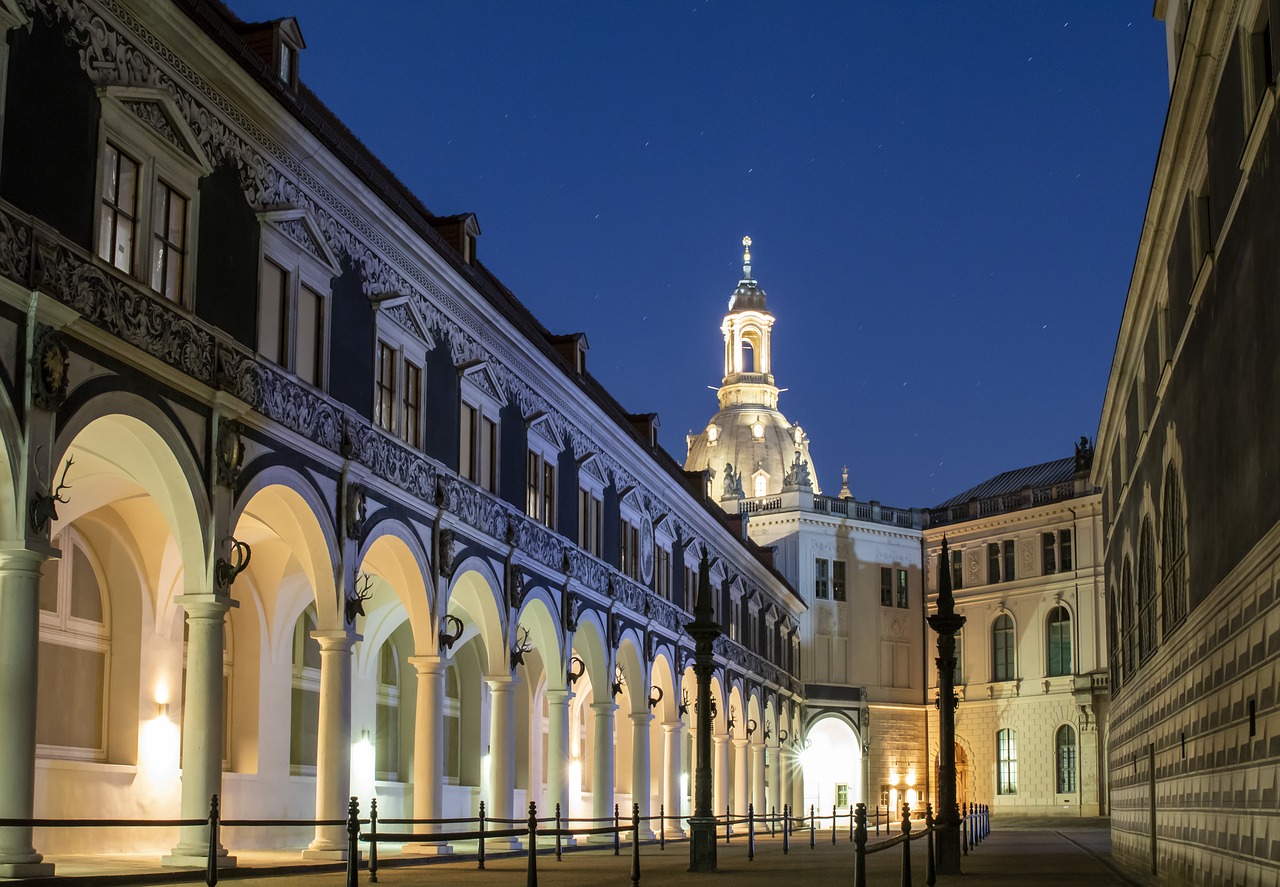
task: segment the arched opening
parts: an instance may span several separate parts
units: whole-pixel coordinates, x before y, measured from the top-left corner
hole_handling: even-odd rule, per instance
[[[804,782],[804,810],[811,804],[819,811],[829,811],[833,805],[847,813],[850,805],[856,803],[861,794],[861,745],[851,725],[843,718],[834,715],[821,718],[810,727],[807,735],[808,745],[801,753],[800,758]],[[913,797],[915,792],[915,773],[901,775]]]

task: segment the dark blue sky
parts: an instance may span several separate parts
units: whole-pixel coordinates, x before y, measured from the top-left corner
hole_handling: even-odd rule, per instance
[[[774,366],[784,413],[810,433],[821,485],[833,494],[846,463],[854,496],[899,505],[932,505],[1000,471],[1070,455],[1080,434],[1094,435],[1146,203],[1168,97],[1163,25],[1151,17],[1151,0],[1094,2],[860,3],[376,2],[354,6],[347,0],[230,0],[233,11],[249,21],[296,14],[306,40],[300,76],[435,213],[476,212],[483,230],[478,255],[553,332],[585,331],[591,344],[587,366],[630,412],[659,412],[663,445],[683,462],[686,433],[711,417],[722,369],[721,317],[740,274],[741,236],[752,235],[755,273],[775,315]]]

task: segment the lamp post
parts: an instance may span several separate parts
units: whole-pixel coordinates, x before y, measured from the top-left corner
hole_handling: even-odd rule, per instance
[[[936,854],[936,870],[938,874],[960,874],[961,845],[959,816],[957,806],[955,754],[955,723],[956,697],[954,688],[955,652],[955,636],[967,620],[956,612],[950,572],[950,562],[947,541],[944,535],[938,563],[938,588],[937,612],[928,618],[928,623],[937,635],[938,656],[935,661],[939,671],[939,712],[940,720],[938,782],[939,816],[935,819],[937,831]]]
[[[690,821],[690,872],[715,872],[717,868],[716,823],[713,809],[712,758],[711,739],[712,719],[711,679],[713,667],[712,644],[723,631],[713,620],[711,602],[712,592],[707,554],[704,549],[699,568],[699,581],[693,621],[685,627],[695,644],[694,667],[696,682],[696,730],[694,811]]]

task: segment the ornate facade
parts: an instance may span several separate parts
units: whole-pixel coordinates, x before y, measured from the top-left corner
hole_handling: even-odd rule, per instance
[[[405,190],[296,79],[302,34],[295,20],[245,24],[210,0],[0,0],[4,112],[0,162],[0,592],[0,817],[203,817],[215,792],[231,817],[340,818],[350,794],[379,797],[384,815],[469,816],[483,797],[492,816],[509,819],[528,800],[575,815],[610,815],[615,801],[681,813],[688,804],[691,580],[706,557],[722,619],[732,600],[753,602],[740,632],[717,643],[717,793],[726,804],[782,807],[802,798],[792,747],[779,741],[802,730],[796,634],[807,605],[656,445],[653,416],[628,414],[586,373],[584,337],[550,335],[475,258],[479,228],[473,216],[436,216]],[[175,865],[203,864],[203,828],[171,833],[102,830],[0,833],[0,875],[43,874],[42,851],[151,850]],[[228,852],[270,841],[328,857],[344,853],[342,829],[319,827],[312,834],[226,830]]]

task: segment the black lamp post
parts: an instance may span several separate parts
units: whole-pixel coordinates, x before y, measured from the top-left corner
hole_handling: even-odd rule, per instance
[[[965,617],[956,613],[950,571],[950,562],[947,541],[944,535],[938,565],[938,588],[937,613],[928,618],[929,625],[937,635],[938,656],[935,661],[939,671],[939,743],[938,788],[939,814],[935,821],[937,830],[936,851],[936,870],[938,874],[960,874],[961,847],[960,820],[957,805],[955,754],[955,703],[954,673],[956,664],[955,637],[966,621]]]
[[[690,872],[716,872],[717,866],[716,822],[713,809],[711,730],[712,713],[711,680],[713,668],[712,644],[723,631],[713,620],[711,601],[712,592],[707,554],[704,549],[699,568],[699,584],[694,612],[694,621],[685,626],[695,645],[694,668],[696,683],[696,749],[694,809],[690,822]]]

